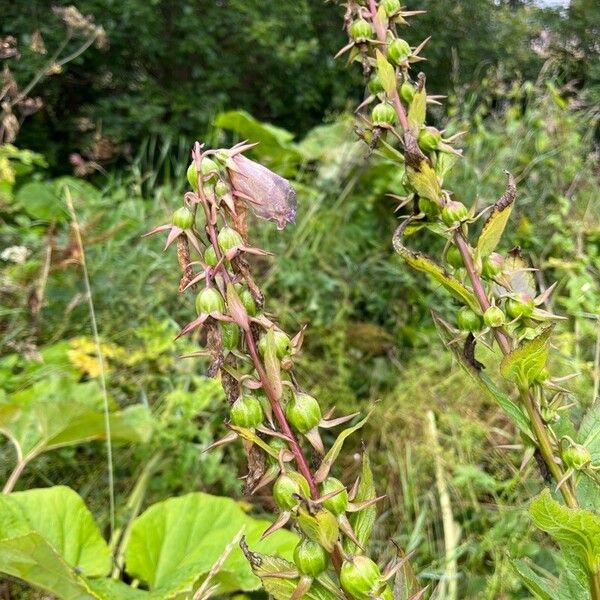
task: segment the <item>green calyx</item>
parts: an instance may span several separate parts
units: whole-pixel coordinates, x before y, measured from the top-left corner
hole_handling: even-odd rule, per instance
[[[239,293],[239,295],[241,302],[249,316],[255,316],[257,313],[257,307],[255,299],[247,288],[243,288]]]
[[[388,102],[383,102],[378,104],[372,109],[371,114],[371,120],[375,126],[380,126],[393,125],[396,120],[396,111]]]
[[[576,470],[580,470],[591,464],[592,458],[590,451],[584,446],[579,444],[576,444],[563,451],[562,458],[567,467]]]
[[[283,331],[274,330],[273,334],[276,356],[280,359],[282,359],[289,355],[291,350],[291,340]],[[267,344],[267,336],[266,334],[261,337],[258,346],[259,352],[264,356],[266,352]]]
[[[240,234],[235,230],[228,226],[224,226],[219,232],[217,237],[220,248],[225,252],[234,248],[238,247],[243,246],[243,240]]]
[[[321,490],[322,496],[334,492],[338,492],[336,495],[323,502],[323,506],[337,516],[344,513],[347,509],[348,505],[348,493],[342,482],[333,477],[329,477],[322,483]]]
[[[310,490],[307,480],[301,474],[294,471],[289,471],[279,476],[273,487],[273,497],[278,507],[283,510],[293,510],[299,503],[299,499],[295,496],[299,496],[307,498],[310,497]]]
[[[483,316],[484,322],[487,327],[500,327],[505,324],[506,320],[504,312],[500,308],[495,306],[491,306],[485,311]]]
[[[194,217],[191,211],[186,207],[181,207],[173,213],[171,221],[174,226],[180,229],[184,230],[191,229],[194,223]]]
[[[457,314],[457,325],[459,329],[463,331],[474,332],[481,330],[483,326],[483,321],[480,315],[476,313],[468,307],[462,307]]]
[[[406,81],[401,84],[400,90],[400,96],[403,101],[408,105],[410,105],[414,97],[416,89],[412,83]]]
[[[388,49],[388,57],[394,64],[399,65],[403,63],[408,60],[411,55],[411,48],[407,41],[400,38],[396,38],[389,44]]]
[[[468,215],[468,210],[463,203],[456,201],[449,201],[442,209],[441,215],[444,223],[449,227],[450,227],[466,219]]]
[[[239,346],[240,338],[240,330],[239,326],[234,323],[226,322],[221,322],[220,325],[222,344],[224,349],[229,350],[233,350]]]
[[[247,428],[254,428],[259,426],[263,421],[263,411],[261,402],[256,396],[249,394],[237,399],[231,407],[230,412],[230,418],[232,423],[237,426]]]
[[[390,17],[400,11],[401,5],[400,0],[383,0],[382,5],[384,9],[387,16]]]
[[[204,179],[212,179],[216,174],[216,172],[220,169],[215,161],[207,157],[204,157],[201,162],[201,171]],[[198,191],[198,176],[195,161],[192,161],[188,167],[186,175],[189,183],[194,190]]]
[[[212,267],[216,266],[218,261],[214,247],[211,245],[205,249],[204,254],[204,261],[207,265]]]
[[[434,127],[425,127],[421,129],[419,134],[418,141],[419,147],[425,152],[432,152],[438,149],[439,145],[442,140],[442,136],[440,132]]]
[[[358,42],[367,40],[373,37],[373,29],[370,23],[364,19],[358,19],[351,24],[350,29],[350,34],[353,39]]]
[[[492,279],[502,272],[504,265],[504,257],[497,253],[493,253],[488,257],[483,258],[482,263],[482,276],[487,279]]]
[[[286,417],[292,426],[301,433],[306,433],[318,425],[321,419],[321,409],[316,399],[308,394],[302,393],[296,393],[286,406]]]
[[[380,79],[378,75],[374,74],[370,79],[368,83],[368,89],[371,94],[375,95],[380,93],[384,91],[384,89]]]
[[[300,572],[311,577],[316,577],[323,572],[326,568],[329,560],[329,556],[323,547],[318,543],[309,539],[303,538],[296,547],[294,553],[294,561]]]
[[[526,318],[530,317],[534,313],[535,305],[533,299],[526,295],[522,295],[517,298],[507,298],[505,305],[506,314],[513,319]]]
[[[434,217],[438,215],[439,211],[439,207],[437,203],[427,198],[419,197],[418,204],[419,210],[429,217]]]
[[[459,249],[453,245],[448,248],[445,256],[447,264],[456,269],[462,268],[464,265]]]
[[[366,556],[360,555],[345,561],[342,565],[339,577],[341,585],[344,591],[357,600],[369,600],[378,590],[381,584],[381,573],[377,564]]]
[[[197,313],[200,314],[223,313],[225,310],[225,302],[223,297],[217,289],[213,288],[205,288],[200,291],[196,298],[195,302]]]

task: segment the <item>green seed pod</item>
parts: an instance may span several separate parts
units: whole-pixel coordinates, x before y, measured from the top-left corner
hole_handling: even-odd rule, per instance
[[[462,268],[464,265],[459,249],[453,245],[448,248],[446,255],[446,262],[451,266],[456,269]]]
[[[393,125],[396,120],[396,111],[388,102],[383,102],[376,105],[372,110],[371,115],[371,119],[374,125],[377,126]]]
[[[226,226],[219,231],[218,238],[218,242],[221,249],[225,252],[233,248],[238,247],[243,245],[243,240],[241,236],[237,231],[230,227]]]
[[[368,83],[368,88],[370,93],[374,95],[384,91],[384,89],[380,79],[378,75],[374,74],[370,79]]]
[[[350,34],[353,39],[357,41],[364,41],[371,38],[373,35],[373,30],[371,24],[367,21],[363,19],[358,19],[351,24],[350,30]]]
[[[204,157],[201,162],[201,167],[202,173],[205,179],[210,172],[212,174],[207,178],[210,179],[214,176],[214,172],[219,170],[217,163],[208,157]],[[195,161],[192,161],[189,166],[187,170],[187,177],[188,181],[193,189],[197,191],[197,171]]]
[[[516,298],[507,298],[505,305],[505,309],[508,316],[514,319],[523,318],[528,318],[533,314],[535,307],[534,300],[529,296],[524,294]]]
[[[269,446],[275,450],[279,454],[279,450],[288,450],[288,444],[282,439],[277,437],[273,437],[269,442]],[[267,459],[270,463],[275,463],[277,462],[275,458],[269,455],[268,454]]]
[[[345,512],[348,506],[348,493],[342,482],[333,477],[328,477],[323,483],[321,487],[321,493],[324,495],[331,493],[335,491],[342,490],[331,498],[323,502],[323,506],[337,516]]]
[[[457,325],[460,330],[465,331],[474,332],[479,331],[483,325],[482,317],[467,307],[462,307],[457,314]]]
[[[341,585],[344,591],[357,600],[369,600],[372,593],[376,591],[381,581],[381,573],[379,568],[375,562],[363,555],[358,555],[349,560],[343,562],[339,577]]]
[[[296,547],[294,553],[294,561],[300,572],[311,577],[316,577],[322,573],[327,567],[329,556],[323,547],[319,544],[309,539],[303,538]]]
[[[467,218],[468,214],[468,211],[465,205],[457,201],[451,201],[442,208],[442,219],[447,226],[450,227]]]
[[[394,64],[399,65],[406,61],[410,57],[411,53],[411,49],[409,44],[405,40],[400,38],[396,38],[389,44],[388,49],[388,57]]]
[[[245,288],[240,291],[239,295],[241,302],[249,316],[255,316],[257,313],[257,307],[254,298],[248,289]]]
[[[418,203],[419,210],[428,216],[433,217],[437,216],[439,212],[439,207],[437,203],[433,201],[426,198],[420,197]]]
[[[291,340],[283,331],[274,330],[274,339],[276,351],[276,356],[280,359],[282,359],[291,353]],[[266,351],[267,343],[267,336],[266,334],[261,337],[258,346],[259,352],[264,356]]]
[[[504,257],[497,253],[492,253],[489,257],[485,257],[482,261],[482,276],[488,279],[492,279],[502,272],[504,265]]]
[[[288,420],[295,429],[301,433],[305,433],[317,426],[321,419],[321,410],[317,400],[313,397],[305,393],[296,393],[286,406],[286,416]]]
[[[205,288],[200,291],[196,298],[195,305],[198,314],[206,313],[210,314],[216,312],[223,313],[225,310],[225,301],[219,291],[214,288]]]
[[[419,134],[418,141],[419,147],[425,152],[432,152],[437,150],[442,139],[441,133],[434,127],[425,127],[421,129]]]
[[[292,510],[299,504],[299,500],[293,496],[298,495],[308,498],[310,496],[310,491],[308,483],[301,474],[294,471],[289,471],[280,475],[273,486],[273,497],[278,507],[283,510]]]
[[[216,266],[218,261],[214,247],[211,245],[205,249],[204,254],[204,261],[207,265],[212,267]]]
[[[239,326],[234,323],[226,322],[221,322],[220,325],[221,335],[223,347],[228,350],[233,350],[239,346],[240,338],[240,331]]]
[[[504,313],[500,308],[495,306],[490,306],[484,313],[483,317],[485,325],[489,327],[501,327],[505,322],[505,317]]]
[[[573,445],[562,452],[562,459],[567,467],[577,470],[581,470],[590,464],[592,460],[592,457],[590,452],[585,446],[578,444]]]
[[[404,102],[408,105],[410,105],[414,97],[416,91],[414,85],[407,81],[402,83],[400,90],[400,96]]]
[[[193,226],[194,222],[194,218],[192,212],[186,207],[182,207],[173,212],[171,223],[175,226],[183,230],[189,229]]]
[[[237,426],[247,428],[254,428],[260,425],[263,421],[263,412],[260,400],[252,394],[248,394],[237,399],[231,407],[230,412],[230,418],[232,423]]]
[[[216,195],[220,198],[221,198],[226,195],[231,191],[229,185],[220,179],[215,185],[214,187],[214,191]]]
[[[398,12],[401,8],[400,0],[383,0],[382,5],[384,8],[386,15],[389,17],[393,15]]]

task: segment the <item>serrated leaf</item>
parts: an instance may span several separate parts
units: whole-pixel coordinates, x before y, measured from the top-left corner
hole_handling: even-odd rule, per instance
[[[353,426],[344,430],[340,433],[332,446],[323,459],[319,468],[315,474],[315,480],[319,483],[325,480],[327,477],[331,467],[337,458],[343,446],[345,439],[364,425],[369,418],[371,413],[369,413],[366,417]]]
[[[377,514],[377,507],[373,504],[355,513],[351,514],[349,519],[356,537],[364,549],[369,540],[372,533]],[[359,484],[356,495],[353,501],[357,503],[370,500],[376,497],[376,491],[373,481],[373,477],[368,454],[365,452],[362,457],[362,466]],[[353,541],[346,537],[344,541],[344,547],[346,552],[353,555],[361,551]]]
[[[396,251],[409,266],[428,275],[456,298],[468,306],[477,313],[481,313],[480,307],[473,293],[469,290],[457,279],[423,253],[410,250],[395,238],[394,241],[394,247]]]
[[[538,336],[530,340],[526,340],[519,345],[515,350],[504,356],[500,365],[500,371],[505,378],[514,382],[522,389],[528,388],[540,374],[546,365],[549,351],[549,339],[552,333],[553,327],[548,327]]]
[[[438,203],[441,196],[441,189],[436,172],[426,161],[422,161],[418,170],[410,166],[406,165],[406,173],[409,184],[419,196]]]
[[[600,517],[590,511],[577,508],[569,508],[560,504],[552,498],[549,490],[545,489],[540,495],[533,500],[530,506],[530,513],[537,527],[546,532],[560,544],[565,555],[570,555],[577,558],[577,562],[582,565],[589,574],[597,574],[600,570]]]
[[[378,50],[376,50],[376,54],[377,72],[382,85],[387,95],[391,96],[396,88],[396,76],[394,67],[390,64],[384,55]]]
[[[507,189],[504,195],[494,204],[493,208],[480,233],[475,250],[478,258],[484,258],[489,256],[496,248],[502,236],[513,208],[516,191],[514,180],[509,174],[509,181]]]
[[[417,138],[422,126],[425,124],[426,118],[427,95],[424,85],[420,90],[415,93],[410,105],[407,116],[412,134]]]

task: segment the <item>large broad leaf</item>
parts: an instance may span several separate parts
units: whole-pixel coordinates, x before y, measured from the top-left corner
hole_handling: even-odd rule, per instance
[[[3,521],[7,512],[10,519],[14,521],[15,515],[19,513],[22,519],[16,530],[3,532],[4,537],[12,538],[28,529],[27,533],[35,532],[41,535],[60,555],[65,562],[80,573],[90,576],[102,576],[107,574],[111,566],[110,551],[90,513],[80,496],[68,487],[57,486],[51,488],[33,489],[8,495],[0,506],[0,512]]]
[[[530,504],[530,512],[535,523],[538,527],[546,532],[560,544],[564,554],[573,558],[590,574],[600,573],[600,517],[588,510],[569,508],[560,504],[551,497],[550,491],[546,489]]]
[[[377,507],[373,504],[351,515],[349,519],[357,539],[362,547],[365,548],[370,538],[377,515]],[[362,458],[362,469],[356,495],[353,501],[358,503],[370,500],[376,497],[376,492],[368,454],[365,452]],[[345,538],[344,547],[347,553],[352,554],[359,552],[357,545],[350,538]]]
[[[69,380],[50,378],[0,401],[0,433],[8,437],[15,447],[20,460],[26,463],[43,453],[56,448],[83,443],[89,441],[106,439],[105,416],[99,405],[100,393],[96,383],[79,384]],[[118,412],[109,413],[112,441],[145,442],[150,438],[152,430],[152,420],[149,410],[141,405],[137,405]]]
[[[222,553],[225,547],[244,526],[250,546],[264,552],[272,552],[287,558],[291,557],[298,538],[288,531],[279,530],[263,541],[259,541],[262,534],[269,526],[269,522],[251,518],[243,512],[238,503],[228,498],[221,498],[202,493],[194,493],[178,498],[173,498],[152,506],[134,521],[125,555],[127,572],[147,583],[151,591],[164,593],[165,598],[175,593],[191,593]],[[219,593],[237,590],[254,590],[259,588],[260,582],[251,569],[240,549],[236,549],[229,556],[213,581],[220,584]]]
[[[592,464],[596,465],[600,464],[600,403],[596,402],[588,409],[582,421],[577,436],[577,441],[588,449],[592,458]],[[600,493],[598,485],[595,480],[584,472],[577,478],[577,496],[580,501],[580,505],[584,508],[600,512]]]
[[[502,375],[506,378],[516,383],[521,389],[525,389],[535,381],[545,367],[548,358],[549,348],[549,339],[552,333],[552,327],[548,327],[538,336],[530,340],[523,341],[516,349],[505,355],[501,363],[500,368]]]
[[[44,183],[40,182],[30,182],[23,185],[18,191],[15,198],[18,207],[34,218],[46,221],[59,220],[64,221],[68,219],[68,215],[66,208],[53,183],[49,182]]]

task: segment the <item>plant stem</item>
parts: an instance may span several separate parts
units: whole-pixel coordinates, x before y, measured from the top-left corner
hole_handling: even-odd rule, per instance
[[[561,481],[564,474],[560,466],[555,459],[551,441],[533,397],[526,390],[521,393],[521,400],[527,411],[532,428],[537,441],[538,448],[549,470],[556,482]],[[466,239],[461,231],[457,230],[454,235],[454,239],[472,284],[473,290],[482,310],[486,310],[490,307],[490,303],[480,278],[475,269]],[[494,335],[503,354],[507,356],[511,351],[511,343],[508,335],[503,328],[493,328]],[[567,480],[560,488],[561,493],[566,505],[572,508],[577,508],[578,502]]]
[[[594,573],[589,575],[589,584],[591,596],[591,600],[600,600],[600,573]]]
[[[15,485],[29,461],[27,460],[19,460],[16,465],[5,484],[2,491],[3,494],[10,494],[13,490]]]

